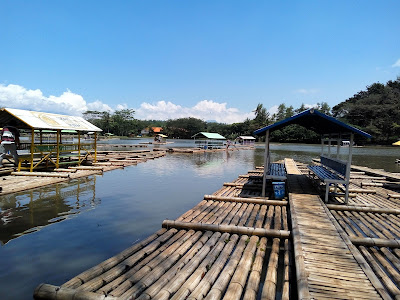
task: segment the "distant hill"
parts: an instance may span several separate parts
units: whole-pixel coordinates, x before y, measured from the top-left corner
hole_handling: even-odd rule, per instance
[[[390,144],[400,139],[400,76],[394,81],[389,81],[385,84],[379,83],[375,83],[367,87],[366,91],[361,91],[345,101],[332,108],[332,112],[333,116],[340,119],[369,133],[373,136],[372,142],[379,144]]]

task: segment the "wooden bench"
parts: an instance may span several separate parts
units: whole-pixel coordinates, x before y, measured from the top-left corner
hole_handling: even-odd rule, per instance
[[[270,179],[275,180],[284,181],[288,178],[286,176],[286,172],[284,164],[278,163],[272,163],[269,165],[269,169],[266,175],[266,179]]]
[[[320,165],[308,166],[309,172],[309,176],[311,173],[318,178],[321,182],[325,183],[326,187],[325,197],[325,201],[327,204],[330,191],[330,187],[332,184],[336,187],[332,194],[339,195],[336,193],[338,184],[343,184],[346,188],[346,192],[348,189],[349,180],[350,179],[346,178],[347,174],[347,163],[338,159],[328,158],[330,157],[320,156]],[[345,195],[347,203],[348,192],[346,193]]]

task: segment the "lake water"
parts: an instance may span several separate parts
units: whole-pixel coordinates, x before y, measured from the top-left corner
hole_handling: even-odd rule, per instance
[[[59,285],[85,270],[114,255],[161,228],[161,224],[164,219],[175,219],[201,201],[205,194],[211,194],[222,187],[223,182],[230,182],[254,167],[263,164],[263,145],[253,150],[194,154],[173,154],[123,169],[105,173],[23,193],[0,197],[0,299],[31,299],[35,287],[42,282]],[[368,148],[354,148],[353,160],[355,164],[385,169],[392,172],[400,172],[400,167],[393,162],[400,157],[400,148],[370,147]],[[320,145],[271,144],[272,161],[290,157],[302,162],[309,163],[313,157],[319,157]],[[163,147],[191,146],[191,141],[176,141],[175,144],[156,146]],[[112,140],[108,143],[138,143],[144,140]]]

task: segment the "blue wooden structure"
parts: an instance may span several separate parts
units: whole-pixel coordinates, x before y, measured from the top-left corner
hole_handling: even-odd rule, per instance
[[[369,134],[312,108],[295,115],[286,119],[257,130],[253,133],[259,136],[266,135],[265,144],[264,173],[263,180],[263,189],[262,196],[265,196],[266,181],[268,177],[268,173],[270,162],[270,153],[269,149],[270,137],[270,133],[283,128],[289,125],[296,124],[311,130],[321,135],[321,163],[326,167],[326,170],[338,168],[342,169],[345,164],[345,171],[335,172],[344,174],[340,182],[343,182],[345,186],[345,201],[348,202],[350,170],[352,159],[352,152],[354,141],[354,135],[357,134],[366,138],[373,137]],[[348,149],[348,157],[346,161],[340,161],[340,145],[343,140],[350,141]],[[334,154],[333,148],[336,148],[336,158],[333,160],[332,158]],[[327,188],[328,192],[330,183],[328,179],[326,182]],[[320,179],[327,179],[323,174]],[[331,146],[336,145],[336,147]]]

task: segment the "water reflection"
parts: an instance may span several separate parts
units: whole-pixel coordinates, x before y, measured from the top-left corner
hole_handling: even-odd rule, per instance
[[[89,177],[72,180],[68,183],[62,183],[47,187],[16,194],[7,195],[0,197],[0,244],[4,245],[11,240],[25,234],[31,233],[39,230],[44,226],[62,221],[81,212],[93,208],[101,202],[96,197],[95,191],[96,179],[95,175]]]

